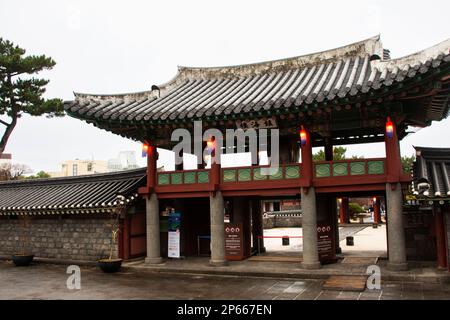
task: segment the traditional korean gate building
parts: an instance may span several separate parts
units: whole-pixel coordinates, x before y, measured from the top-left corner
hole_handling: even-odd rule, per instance
[[[415,205],[407,216],[408,217],[406,229],[407,243],[407,249],[414,260],[420,259],[429,258],[437,261],[438,267],[450,269],[450,253],[449,249],[450,239],[450,148],[441,148],[415,147],[416,151],[416,159],[413,170],[413,180],[412,189]],[[409,230],[413,231],[408,233]]]
[[[160,228],[160,211],[168,204],[183,212],[186,229],[183,251],[185,255],[196,255],[197,237],[207,234],[211,237],[211,264],[225,265],[224,207],[229,203],[232,223],[239,223],[243,229],[244,257],[249,254],[251,232],[255,240],[262,234],[260,204],[264,196],[301,198],[303,233],[303,267],[308,268],[320,268],[317,226],[328,226],[337,232],[337,219],[333,205],[337,197],[360,196],[385,196],[387,205],[388,255],[390,268],[401,270],[407,269],[402,213],[403,193],[411,184],[411,175],[403,173],[400,158],[399,141],[406,136],[408,126],[427,126],[446,117],[449,109],[450,79],[450,39],[410,56],[391,59],[378,36],[332,50],[291,58],[239,66],[204,68],[179,67],[175,78],[148,91],[129,94],[103,95],[76,93],[74,101],[66,102],[65,107],[68,114],[98,127],[134,140],[148,143],[147,185],[139,189],[139,193],[146,198],[147,263],[161,263]],[[175,171],[156,172],[156,147],[171,149],[175,143],[170,140],[173,129],[184,128],[193,133],[193,120],[202,120],[203,129],[216,128],[223,132],[227,129],[275,127],[280,131],[280,169],[270,176],[261,175],[261,165],[235,168],[223,168],[217,163],[206,169],[202,166],[195,170],[185,170],[179,165]],[[333,145],[384,142],[386,158],[333,161]],[[326,161],[312,162],[312,147],[325,147]],[[303,139],[300,147],[299,131],[302,131]]]
[[[138,188],[146,184],[146,173],[144,168],[122,172],[59,178],[7,181],[0,181],[0,258],[10,259],[11,255],[21,252],[22,248],[40,258],[50,261],[94,261],[108,256],[112,245],[114,254],[124,259],[128,259],[142,256],[146,253],[145,234],[145,203],[137,193]],[[120,230],[118,239],[112,243],[112,222],[114,214],[120,214],[119,221]],[[126,204],[124,209],[117,211],[120,202]]]

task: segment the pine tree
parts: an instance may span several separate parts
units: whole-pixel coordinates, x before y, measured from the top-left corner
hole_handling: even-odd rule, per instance
[[[38,116],[45,115],[48,117],[63,116],[64,112],[62,100],[58,99],[51,99],[47,100],[42,97],[45,92],[45,87],[49,82],[49,80],[37,78],[33,76],[43,70],[51,70],[55,65],[53,59],[44,55],[25,55],[26,51],[18,46],[7,40],[0,38],[0,116],[7,116],[9,121],[0,119],[0,124],[4,125],[6,128],[0,141],[0,154],[4,152],[6,146],[11,134],[16,126],[18,119],[24,114],[28,114],[32,116]]]

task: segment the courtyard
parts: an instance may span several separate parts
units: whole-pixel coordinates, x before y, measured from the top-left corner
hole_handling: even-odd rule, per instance
[[[0,266],[0,299],[24,299],[28,300],[51,299],[76,300],[85,299],[93,300],[104,299],[176,299],[189,300],[193,299],[254,300],[324,300],[333,299],[356,300],[429,299],[450,299],[450,284],[445,284],[433,282],[397,281],[382,281],[381,290],[370,290],[366,289],[362,292],[322,290],[322,279],[313,280],[228,276],[143,272],[139,270],[128,270],[115,274],[105,274],[99,271],[96,267],[90,266],[81,267],[81,289],[68,290],[66,283],[70,274],[66,274],[67,266],[36,263],[28,268],[14,267],[11,262],[1,261]]]

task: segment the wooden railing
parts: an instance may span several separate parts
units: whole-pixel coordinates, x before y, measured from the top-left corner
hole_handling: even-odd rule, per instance
[[[162,197],[207,196],[209,192],[220,190],[229,195],[244,195],[265,194],[269,195],[274,193],[283,194],[297,194],[301,187],[313,186],[317,188],[321,188],[322,192],[334,192],[343,186],[347,188],[361,188],[383,189],[387,180],[386,159],[382,158],[374,159],[357,159],[337,161],[322,161],[313,163],[312,178],[308,177],[301,163],[284,164],[272,169],[268,166],[254,166],[221,168],[220,172],[216,173],[210,169],[184,170],[161,172],[157,172],[156,191]]]
[[[354,159],[350,160],[328,161],[315,162],[313,170],[315,178],[331,178],[329,177],[337,178],[347,176],[374,175],[383,175],[386,173],[385,158],[376,158],[374,159]]]
[[[281,165],[276,168],[271,168],[268,166],[237,167],[222,168],[222,182],[225,183],[248,182],[255,181],[273,180],[296,179],[300,178],[301,174],[301,164],[287,164]]]
[[[164,172],[159,172],[157,175],[157,185],[161,186],[172,185],[197,184],[205,184],[210,182],[210,170],[206,169],[200,169],[198,170],[183,170]]]

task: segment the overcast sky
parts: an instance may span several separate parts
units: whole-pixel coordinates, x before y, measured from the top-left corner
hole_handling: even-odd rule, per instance
[[[123,93],[150,89],[151,85],[164,83],[176,75],[177,65],[192,66],[209,66],[243,64],[300,55],[333,48],[380,34],[384,47],[390,49],[392,57],[398,57],[424,49],[450,37],[450,0],[406,1],[376,1],[372,0],[338,1],[253,1],[235,0],[219,1],[63,1],[0,0],[0,36],[10,40],[24,48],[31,54],[46,54],[58,62],[54,70],[40,74],[51,80],[46,94],[48,98],[59,97],[65,100],[73,100],[73,91],[91,93]],[[34,170],[56,171],[61,161],[74,158],[106,160],[115,156],[121,150],[135,150],[141,162],[140,145],[69,117],[54,119],[23,117],[8,142],[7,152],[13,153],[13,162],[27,164]],[[446,119],[405,138],[401,143],[402,153],[409,155],[413,153],[412,145],[445,146],[450,148],[450,120]],[[384,145],[349,146],[349,155],[356,154],[367,157],[384,156]]]

